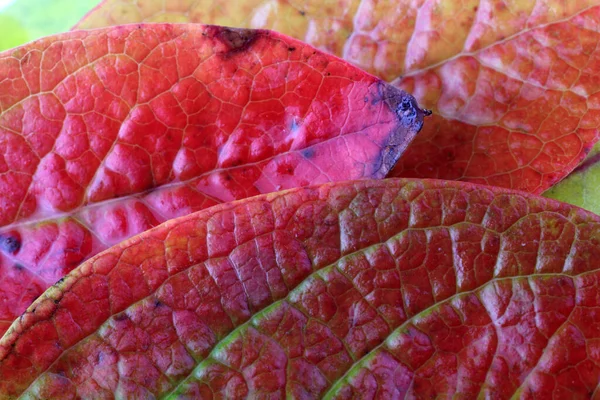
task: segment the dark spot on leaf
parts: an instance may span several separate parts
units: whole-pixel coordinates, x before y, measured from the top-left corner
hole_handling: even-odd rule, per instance
[[[129,318],[126,313],[121,313],[114,316],[114,320],[120,322],[124,321],[129,320]]]
[[[21,239],[19,234],[15,232],[10,232],[12,233],[0,234],[0,249],[8,253],[12,254],[16,253],[20,249],[22,244]]]
[[[54,299],[53,302],[55,305],[58,305],[60,301],[59,299]]]
[[[215,39],[224,44],[227,49],[221,53],[226,56],[230,56],[247,50],[252,47],[257,38],[261,35],[266,34],[266,31],[249,29],[232,28],[208,25],[205,29],[206,35]]]
[[[284,164],[280,164],[277,168],[277,173],[281,175],[292,175],[294,171],[294,170],[293,166],[287,163],[282,163]]]
[[[302,16],[305,16],[306,14],[306,12],[302,10],[299,10],[299,14]]]
[[[370,100],[369,99],[366,95],[364,98],[364,102],[366,103]]]
[[[403,97],[398,107],[400,112],[409,117],[409,118],[413,118],[416,116],[416,112],[415,108],[412,103],[411,99],[408,97]]]
[[[422,124],[422,122],[417,121],[418,111],[419,109],[413,97],[408,95],[406,96],[402,96],[396,108],[396,112],[397,114],[404,124],[409,125],[416,124]],[[423,114],[425,113],[421,110]],[[419,130],[421,127],[419,125]]]
[[[62,283],[63,281],[64,283],[65,277],[63,277],[59,279],[55,284],[56,285],[58,285]]]
[[[301,155],[306,159],[310,159],[314,157],[315,155],[315,150],[312,148],[308,148],[303,150],[302,149]]]
[[[14,264],[13,268],[18,271],[20,272],[24,270],[25,269],[22,264],[17,263],[15,264]]]
[[[294,51],[297,49],[294,47],[290,46],[289,48],[288,46],[288,51]]]
[[[161,302],[161,301],[157,299],[154,302],[155,309],[156,308],[160,307],[164,305],[165,304]]]

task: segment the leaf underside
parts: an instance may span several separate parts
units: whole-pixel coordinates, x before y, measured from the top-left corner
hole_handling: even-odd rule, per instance
[[[273,32],[232,29],[213,26],[159,24],[109,28],[86,32],[75,32],[49,37],[0,54],[0,281],[0,333],[45,290],[82,261],[119,242],[167,220],[222,202],[287,188],[332,181],[385,176],[423,124],[423,114],[412,97],[347,63],[298,41]]]
[[[516,395],[532,398],[585,398],[594,394],[600,378],[599,340],[600,217],[565,204],[521,193],[456,182],[389,179],[359,181],[300,188],[221,205],[171,221],[120,244],[84,263],[35,302],[0,341],[0,393],[4,399],[24,394],[27,398],[84,397],[234,398],[244,396],[352,398],[432,397],[443,396],[509,398]]]
[[[189,1],[141,0],[105,0],[78,24],[78,29],[142,21],[164,21],[216,23],[229,26],[275,29],[339,56],[413,94],[422,106],[433,110],[435,114],[392,172],[391,176],[460,180],[522,190],[539,194],[563,178],[581,162],[598,138],[600,119],[599,92],[596,76],[600,66],[600,35],[596,27],[600,25],[600,6],[596,0],[553,1],[453,0],[428,1],[398,0],[372,1],[346,0],[311,0],[302,2],[290,0]]]

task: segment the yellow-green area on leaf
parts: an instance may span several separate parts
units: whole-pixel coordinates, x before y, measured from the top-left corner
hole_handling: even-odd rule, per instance
[[[544,193],[544,196],[572,204],[584,208],[597,214],[600,214],[600,144],[597,143],[581,165],[562,181]]]
[[[70,30],[79,20],[97,4],[98,0],[18,0],[4,8],[0,8],[0,51],[15,47],[29,41],[52,34]]]
[[[8,15],[0,14],[0,49],[5,49],[17,46],[18,45],[27,41],[29,36],[26,28],[24,28],[20,21],[17,19]]]

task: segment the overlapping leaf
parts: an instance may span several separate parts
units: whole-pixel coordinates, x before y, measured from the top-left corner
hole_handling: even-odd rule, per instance
[[[295,189],[217,206],[177,219],[118,245],[88,261],[43,295],[14,325],[0,343],[0,388],[3,399],[21,395],[31,398],[78,397],[86,398],[131,397],[184,398],[262,396],[306,398],[411,397],[509,398],[522,393],[532,398],[584,398],[595,392],[600,376],[598,353],[600,299],[599,295],[600,217],[561,203],[516,192],[455,182],[404,180],[369,180]]]
[[[551,0],[420,0],[382,1],[336,0],[332,1],[254,0],[232,1],[106,0],[77,26],[85,28],[132,22],[169,20],[211,23],[248,27],[269,27],[302,39],[318,47],[340,56],[414,94],[423,106],[434,110],[434,115],[391,175],[463,180],[541,193],[573,170],[597,140],[600,117],[598,74],[600,70],[600,32],[600,6],[596,0],[555,1]]]
[[[152,26],[132,26],[58,35],[0,54],[0,281],[0,317],[2,330],[44,290],[85,259],[114,244],[172,218],[222,202],[286,188],[336,180],[385,176],[422,125],[423,115],[411,96],[340,60],[293,39],[267,31],[235,30],[212,26],[163,24]]]

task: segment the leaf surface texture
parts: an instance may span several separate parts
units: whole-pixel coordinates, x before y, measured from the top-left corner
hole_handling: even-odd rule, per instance
[[[599,69],[600,7],[596,0],[557,1],[553,0],[384,0],[331,0],[327,1],[259,0],[225,1],[106,0],[77,26],[83,28],[142,21],[164,21],[216,23],[229,26],[271,28],[301,39],[317,47],[337,55],[414,94],[421,105],[434,111],[434,116],[390,175],[395,176],[460,180],[522,190],[539,194],[562,179],[580,163],[597,140],[600,121],[599,92],[596,76]]]
[[[537,397],[588,397],[595,391],[600,375],[596,345],[600,334],[597,328],[600,239],[600,217],[568,205],[518,192],[454,182],[389,179],[335,183],[269,194],[206,209],[165,223],[88,260],[35,302],[0,341],[0,393],[5,397],[52,398],[58,396],[192,398],[200,396],[223,398],[250,396],[333,398],[412,396],[422,397],[449,396],[508,398],[525,394]]]
[[[423,113],[411,96],[341,60],[288,37],[268,31],[230,29],[213,26],[161,24],[108,28],[87,32],[75,32],[49,37],[0,54],[0,280],[0,330],[4,330],[37,296],[81,262],[112,245],[162,222],[215,204],[282,189],[332,181],[385,176],[423,124]]]

